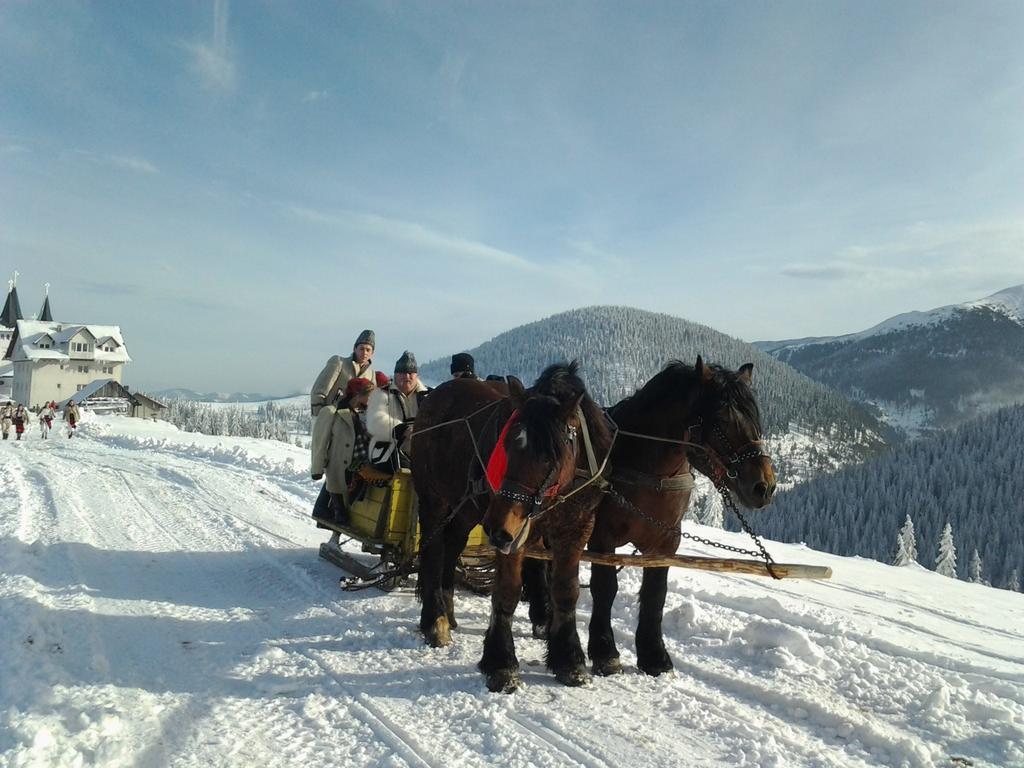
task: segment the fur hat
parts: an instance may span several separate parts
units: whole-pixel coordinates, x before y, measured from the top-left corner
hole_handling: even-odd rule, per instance
[[[395,365],[395,373],[418,373],[418,365],[414,354],[406,349],[398,360]]]
[[[387,388],[390,384],[390,377],[382,371],[375,371],[375,383],[378,388]]]
[[[373,330],[366,329],[362,331],[357,338],[353,346],[353,348],[365,343],[375,349],[375,334]]]
[[[345,390],[345,397],[350,398],[363,391],[373,388],[373,383],[363,378],[356,377],[349,380]]]
[[[458,353],[451,356],[450,374],[461,373],[467,373],[474,374],[474,358],[468,353]]]

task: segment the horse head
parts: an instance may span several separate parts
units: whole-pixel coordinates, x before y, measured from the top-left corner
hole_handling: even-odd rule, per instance
[[[756,509],[769,505],[776,486],[775,476],[769,456],[764,450],[759,409],[752,390],[752,363],[747,363],[734,372],[718,366],[708,365],[698,356],[695,368],[698,392],[692,409],[688,440],[701,445],[703,449],[694,451],[691,459],[698,470],[712,479],[716,486],[725,485],[733,491],[744,506]]]
[[[510,380],[510,394],[516,405],[516,411],[503,431],[500,444],[496,449],[504,449],[507,460],[504,476],[486,511],[482,524],[492,544],[505,555],[525,545],[531,522],[547,512],[558,500],[558,492],[571,484],[575,476],[579,442],[577,436],[581,428],[580,407],[586,397],[585,386],[577,374],[578,363],[548,366],[531,389],[524,391],[517,381]]]

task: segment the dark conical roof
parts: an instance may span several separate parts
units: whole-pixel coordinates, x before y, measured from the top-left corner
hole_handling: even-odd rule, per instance
[[[15,327],[17,321],[23,319],[17,292],[16,287],[12,286],[2,313],[0,313],[0,325],[11,328]]]
[[[53,319],[48,295],[44,298],[44,303],[38,318],[41,321],[51,322]]]

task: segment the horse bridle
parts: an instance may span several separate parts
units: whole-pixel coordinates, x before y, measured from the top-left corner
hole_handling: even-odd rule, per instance
[[[503,479],[502,484],[495,495],[528,506],[529,510],[526,517],[527,522],[538,518],[554,505],[550,504],[545,509],[544,504],[545,500],[555,498],[562,485],[557,480],[560,472],[560,464],[556,459],[551,470],[541,485],[535,489],[513,480]],[[579,445],[577,439],[577,426],[567,425],[564,443],[572,446],[573,458],[573,467],[577,463],[579,454]]]
[[[735,467],[747,460],[771,457],[764,449],[764,440],[759,438],[735,448],[718,423],[714,422],[711,432],[704,441],[704,416],[698,416],[696,422],[687,428],[687,435],[697,443],[708,456],[713,472],[712,479],[717,483],[724,478],[734,480],[739,476]],[[729,448],[727,457],[712,444],[712,436],[717,437],[719,441]]]

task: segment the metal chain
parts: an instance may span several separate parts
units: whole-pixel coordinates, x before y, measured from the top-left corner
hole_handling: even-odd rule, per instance
[[[754,541],[760,551],[749,550],[715,541],[685,532],[681,528],[669,525],[643,511],[623,496],[615,488],[610,488],[609,492],[620,505],[627,508],[646,522],[680,539],[686,539],[711,547],[759,559],[763,559],[770,574],[775,578],[782,578],[775,574],[771,567],[774,561],[765,549],[759,538],[740,513],[724,486],[717,489],[722,493],[725,504],[736,514],[744,530]]]
[[[742,529],[751,537],[758,548],[761,556],[765,562],[765,567],[773,579],[783,579],[772,569],[775,562],[764,546],[760,538],[753,530],[733,500],[732,496],[727,487],[723,483],[717,487],[723,499],[723,503],[732,511],[740,522]],[[758,553],[753,553],[756,557]]]

